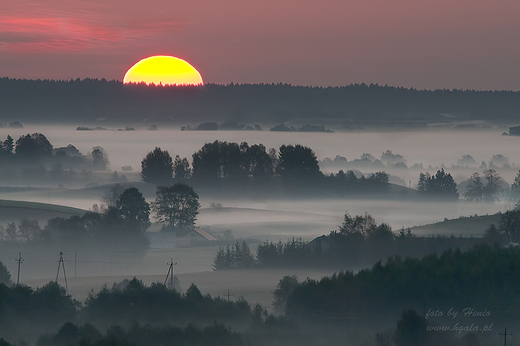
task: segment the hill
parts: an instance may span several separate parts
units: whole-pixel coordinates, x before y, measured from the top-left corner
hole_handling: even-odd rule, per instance
[[[9,222],[18,222],[25,217],[26,217],[32,220],[38,220],[41,224],[45,224],[48,219],[56,217],[69,217],[75,215],[80,215],[85,214],[86,210],[65,206],[51,204],[23,201],[0,200],[0,224],[5,224]]]
[[[474,216],[464,217],[460,217],[456,219],[445,219],[444,221],[425,225],[412,227],[411,229],[414,234],[421,235],[451,234],[456,235],[481,237],[487,228],[492,224],[498,225],[500,217],[499,213],[491,215]]]

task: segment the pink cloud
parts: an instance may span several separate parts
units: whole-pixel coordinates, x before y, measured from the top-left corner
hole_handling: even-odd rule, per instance
[[[145,38],[170,32],[183,26],[183,22],[154,22],[150,23],[144,22],[127,25],[118,25],[108,24],[98,19],[94,20],[89,18],[85,19],[69,17],[9,17],[0,15],[0,51],[15,53],[63,53],[80,52],[88,50],[119,48],[123,46],[138,44]]]

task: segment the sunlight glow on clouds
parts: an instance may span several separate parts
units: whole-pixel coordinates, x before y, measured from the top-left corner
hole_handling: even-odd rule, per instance
[[[418,0],[326,0],[318,1],[284,0],[245,1],[241,0],[211,1],[207,0],[174,1],[168,0],[130,0],[122,1],[88,0],[0,0],[0,77],[69,79],[80,77],[119,79],[132,63],[145,56],[166,54],[185,57],[199,67],[207,83],[264,83],[281,82],[299,85],[344,85],[352,83],[375,83],[420,88],[463,88],[520,90],[520,20],[520,1]]]
[[[86,20],[69,17],[16,17],[0,16],[0,51],[24,53],[60,53],[77,52],[94,49],[113,48],[124,45],[139,44],[141,40],[160,32],[182,27],[183,23],[171,22],[142,23],[141,25],[119,26],[109,25],[100,21]]]

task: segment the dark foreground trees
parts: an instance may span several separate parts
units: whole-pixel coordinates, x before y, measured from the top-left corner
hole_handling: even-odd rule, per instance
[[[159,186],[156,192],[157,198],[152,204],[152,210],[155,212],[158,222],[163,225],[163,230],[186,230],[192,227],[195,223],[196,218],[200,205],[198,201],[199,197],[191,186],[184,184],[175,184],[171,186]]]
[[[66,293],[64,288],[53,282],[36,289],[21,285],[9,287],[0,283],[0,336],[14,345],[28,344],[42,346],[71,345],[137,345],[141,346],[156,345],[250,345],[270,345],[269,338],[277,339],[287,333],[294,337],[296,329],[289,325],[284,318],[278,318],[270,314],[260,305],[253,306],[243,299],[230,300],[203,294],[194,284],[184,294],[167,288],[159,282],[146,287],[141,280],[134,278],[116,283],[110,288],[105,286],[97,292],[91,291],[86,300],[81,304]],[[254,342],[255,338],[267,338],[263,343]]]
[[[50,282],[46,285],[35,289],[22,285],[17,285],[10,287],[0,284],[0,316],[0,335],[8,340],[15,340],[21,337],[25,338],[29,340],[34,339],[47,330],[57,329],[62,324],[66,321],[74,321],[80,304],[69,295],[67,293],[64,288],[54,282]]]
[[[520,243],[520,209],[518,205],[515,209],[506,211],[500,215],[499,223],[498,226],[492,224],[485,232],[484,239],[488,242],[494,244],[505,245],[511,242],[514,243]]]
[[[240,334],[223,325],[216,322],[212,325],[204,327],[199,327],[194,324],[190,324],[185,327],[181,327],[169,325],[156,326],[135,324],[128,328],[123,328],[119,326],[112,326],[104,334],[89,323],[77,326],[69,322],[63,325],[55,334],[46,334],[41,336],[37,341],[36,346],[52,346],[71,345],[92,346],[101,345],[124,346],[128,345],[137,346],[162,345],[177,345],[204,346],[208,345],[217,346],[238,346],[247,345]]]
[[[6,266],[1,262],[0,263],[0,284],[4,284],[7,285],[11,284],[11,275]]]
[[[369,318],[376,318],[387,313],[394,313],[404,310],[415,302],[420,303],[426,298],[432,306],[432,310],[440,310],[447,311],[451,308],[459,310],[469,307],[478,310],[488,310],[493,312],[493,322],[497,324],[508,319],[519,321],[520,317],[517,313],[520,304],[517,299],[520,277],[514,273],[520,270],[520,248],[502,248],[497,246],[479,245],[466,252],[458,250],[448,250],[439,255],[428,255],[421,259],[393,257],[388,259],[385,264],[378,262],[370,269],[362,270],[356,273],[350,272],[339,273],[319,280],[307,280],[298,286],[288,300],[286,308],[289,317],[305,320],[320,320],[320,316],[343,318],[362,316]],[[304,315],[304,311],[314,311],[313,315]]]

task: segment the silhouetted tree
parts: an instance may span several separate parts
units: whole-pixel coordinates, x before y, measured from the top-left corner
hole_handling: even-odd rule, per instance
[[[8,223],[5,228],[3,234],[5,240],[10,241],[17,241],[19,237],[18,235],[17,228],[16,224],[13,222],[9,223]]]
[[[439,198],[453,200],[457,200],[459,196],[457,190],[457,186],[451,174],[445,172],[444,169],[440,169],[434,176],[430,176],[422,174],[421,172],[419,176],[418,191],[423,193],[427,195],[434,196]]]
[[[108,207],[116,207],[117,202],[124,189],[123,188],[120,184],[115,184],[103,195],[102,200]]]
[[[15,153],[17,157],[25,159],[30,159],[39,158],[51,155],[53,147],[52,145],[43,134],[39,133],[33,133],[32,135],[28,134],[20,137],[16,142]]]
[[[184,183],[186,182],[191,178],[192,172],[190,165],[187,159],[188,158],[185,158],[181,159],[179,155],[176,155],[173,165],[173,172],[176,182],[180,183]]]
[[[116,203],[116,207],[118,211],[120,216],[124,219],[139,224],[143,231],[147,229],[150,225],[149,215],[150,213],[150,207],[141,193],[137,188],[133,187],[125,190],[119,197]]]
[[[212,143],[207,143],[198,151],[192,155],[193,179],[197,182],[211,185],[217,183],[218,179],[222,177],[222,167],[220,155],[220,141],[216,141]]]
[[[360,156],[360,160],[364,161],[368,161],[372,162],[376,160],[376,159],[372,154],[368,153],[364,153]]]
[[[102,147],[98,146],[92,148],[92,151],[89,156],[90,156],[90,161],[94,170],[103,171],[107,170],[108,164],[109,164],[108,155]]]
[[[20,222],[18,227],[18,231],[21,238],[28,242],[35,239],[36,238],[40,235],[41,231],[41,229],[39,225],[37,220],[30,220],[26,217],[24,217]]]
[[[466,191],[464,194],[464,198],[467,200],[473,201],[482,202],[484,198],[484,186],[481,178],[478,172],[476,172],[471,175],[469,184],[467,186]]]
[[[427,325],[425,318],[423,316],[419,316],[414,310],[403,311],[401,318],[397,323],[397,327],[394,336],[394,341],[397,346],[415,346],[424,345],[428,340],[429,335],[426,329]]]
[[[494,244],[505,245],[509,241],[506,235],[501,232],[494,224],[491,224],[490,227],[489,227],[485,230],[483,239],[486,243],[490,244]]]
[[[476,162],[474,158],[470,155],[463,155],[462,158],[457,160],[457,165],[459,166],[466,167],[471,165],[472,166],[476,164]]]
[[[274,300],[273,305],[276,311],[281,312],[285,311],[285,307],[287,300],[294,290],[298,287],[299,283],[298,279],[296,275],[286,275],[280,280],[275,289],[273,293]]]
[[[282,145],[279,150],[279,162],[277,170],[281,177],[283,182],[288,186],[293,187],[300,187],[307,186],[317,181],[322,175],[319,169],[317,157],[311,148],[296,144],[295,146],[291,145]]]
[[[199,197],[192,187],[185,184],[175,184],[172,186],[162,186],[158,187],[156,192],[157,198],[152,204],[152,209],[155,213],[158,221],[163,224],[163,229],[170,229],[174,230],[181,229],[189,229],[194,225],[200,205],[198,201]]]
[[[375,338],[376,346],[394,346],[393,339],[393,333],[389,331],[385,331],[387,332],[380,332],[375,334]]]
[[[499,235],[503,237],[507,238],[508,241],[517,243],[520,242],[520,209],[512,209],[514,210],[509,210],[501,214],[499,222],[498,231]]]
[[[502,190],[502,186],[503,180],[495,169],[489,169],[484,171],[484,177],[486,184],[483,189],[483,201],[493,203],[499,198],[499,195]]]
[[[53,336],[52,341],[53,346],[66,346],[77,345],[79,341],[79,330],[77,326],[70,322],[66,322],[58,331],[56,335]]]
[[[274,172],[274,164],[273,159],[267,152],[265,146],[261,144],[257,145],[256,144],[249,147],[246,147],[242,164],[248,176],[252,177],[255,182],[266,182],[270,180],[273,176]]]
[[[141,162],[141,179],[145,182],[157,185],[167,185],[171,183],[173,178],[173,161],[171,156],[168,151],[164,151],[157,147],[153,151],[149,152]]]
[[[386,150],[386,151],[382,153],[381,158],[380,158],[382,162],[388,165],[389,164],[395,164],[400,162],[405,163],[406,163],[406,161],[403,156],[399,154],[395,154],[390,150]]]
[[[489,162],[489,166],[491,167],[495,166],[496,167],[500,167],[509,166],[509,158],[501,154],[496,154],[494,155],[493,155]]]
[[[338,231],[339,234],[347,236],[356,236],[360,237],[365,238],[370,231],[372,229],[376,227],[376,222],[372,216],[365,212],[365,215],[357,215],[353,217],[346,213],[345,213],[343,222]]]
[[[425,174],[421,172],[419,175],[419,180],[417,186],[417,190],[422,193],[425,193],[427,190],[427,183],[430,176],[428,173]]]
[[[6,266],[1,262],[0,263],[0,284],[11,285],[11,275]]]
[[[235,184],[245,179],[246,173],[243,166],[243,157],[248,143],[242,143],[239,147],[238,143],[221,141],[215,141],[212,143],[206,143],[200,150],[193,154],[193,180],[200,184],[214,185],[219,183],[219,179],[230,180]]]
[[[14,141],[13,139],[9,134],[6,139],[2,144],[2,147],[5,152],[12,155],[13,154],[14,146]]]

